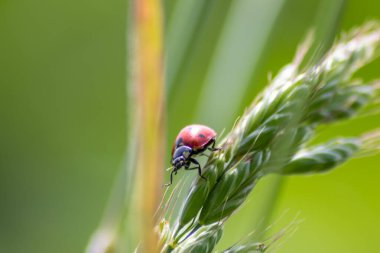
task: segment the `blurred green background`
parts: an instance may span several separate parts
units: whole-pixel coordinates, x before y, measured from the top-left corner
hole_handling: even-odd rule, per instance
[[[114,179],[122,165],[127,140],[126,128],[131,122],[126,122],[127,38],[127,1],[0,0],[0,213],[0,252],[34,252],[38,253],[83,252],[90,236],[100,222]],[[375,0],[350,1],[256,0],[168,0],[163,2],[165,16],[168,148],[180,128],[187,124],[196,122],[209,125],[219,132],[230,128],[236,118],[267,83],[268,73],[275,73],[285,64],[291,61],[297,46],[311,26],[316,27],[319,49],[331,42],[336,31],[346,30],[374,18],[380,19],[380,2]],[[264,224],[275,226],[268,234],[274,234],[295,219],[302,222],[295,226],[296,232],[287,234],[276,247],[277,252],[380,252],[380,190],[378,186],[380,156],[355,159],[326,175],[280,179],[271,176],[260,184],[238,214],[228,221],[219,249],[225,248]],[[353,135],[378,127],[380,123],[379,115],[372,115],[321,129],[320,139],[337,135]],[[380,77],[380,61],[378,60],[358,73],[366,80]]]

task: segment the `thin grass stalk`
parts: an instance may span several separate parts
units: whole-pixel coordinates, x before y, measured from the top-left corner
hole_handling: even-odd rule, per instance
[[[136,174],[134,185],[133,204],[134,211],[126,226],[130,228],[128,236],[138,235],[137,238],[139,245],[139,252],[157,252],[158,239],[154,229],[155,222],[153,218],[160,200],[162,185],[162,172],[164,152],[164,132],[163,111],[164,93],[162,57],[162,25],[161,2],[157,0],[135,0],[133,3],[134,28],[135,44],[134,43],[135,57],[134,62],[136,66],[132,84],[134,89],[137,105],[136,121],[131,123],[135,124],[137,130],[136,135],[138,136]]]

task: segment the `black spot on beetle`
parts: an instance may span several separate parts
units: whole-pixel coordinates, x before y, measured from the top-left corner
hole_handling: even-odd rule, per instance
[[[206,138],[206,136],[202,134],[199,134],[198,137],[202,138]]]

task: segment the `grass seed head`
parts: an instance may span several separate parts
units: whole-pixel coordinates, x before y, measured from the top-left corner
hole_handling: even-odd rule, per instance
[[[344,162],[362,147],[379,147],[379,142],[370,141],[366,136],[359,138],[338,138],[313,147],[305,147],[306,143],[315,133],[315,127],[320,124],[326,124],[353,116],[374,97],[374,84],[364,84],[360,81],[352,80],[353,73],[378,56],[380,45],[380,27],[372,22],[343,36],[316,65],[300,69],[299,64],[302,60],[300,54],[273,79],[267,88],[242,115],[232,130],[220,144],[224,150],[214,153],[203,168],[203,174],[208,180],[195,179],[179,213],[177,228],[173,233],[172,244],[174,252],[210,252],[220,236],[222,229],[221,224],[242,205],[260,178],[269,173],[276,173],[284,175],[295,174],[318,173],[327,171]],[[224,252],[239,252],[231,249]],[[380,135],[375,136],[380,141]]]

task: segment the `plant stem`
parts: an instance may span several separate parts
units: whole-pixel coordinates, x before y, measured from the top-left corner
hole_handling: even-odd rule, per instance
[[[154,227],[155,223],[153,218],[161,196],[164,149],[164,133],[163,114],[164,88],[162,70],[162,21],[160,1],[156,0],[135,0],[133,3],[134,18],[133,22],[134,38],[134,57],[133,61],[135,70],[132,83],[137,106],[136,118],[134,122],[137,132],[138,139],[137,152],[137,161],[135,182],[133,207],[135,208],[132,219],[136,219],[136,226],[132,229],[137,231],[139,244],[139,252],[157,252],[158,239],[154,231]]]

